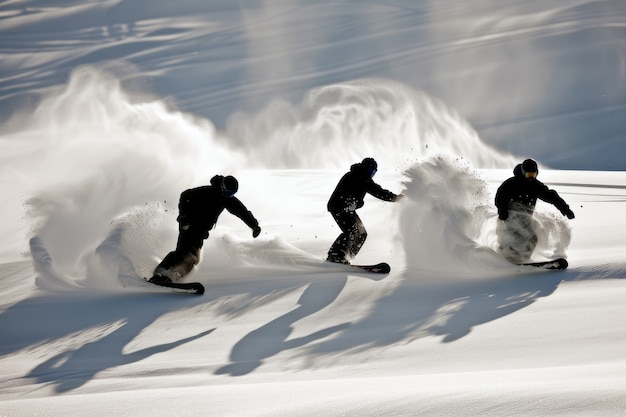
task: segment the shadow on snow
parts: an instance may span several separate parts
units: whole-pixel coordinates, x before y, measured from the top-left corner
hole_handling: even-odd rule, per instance
[[[214,305],[239,295],[235,310],[217,310],[217,315],[246,315],[298,288],[305,288],[295,308],[251,331],[233,345],[228,363],[217,369],[215,374],[237,376],[252,373],[271,357],[283,351],[308,346],[308,355],[321,356],[335,353],[343,354],[405,343],[429,336],[440,336],[443,343],[451,343],[469,334],[474,327],[499,319],[520,310],[553,293],[562,281],[574,281],[591,277],[612,278],[626,278],[624,265],[615,265],[593,272],[577,269],[552,272],[521,273],[481,279],[438,276],[436,281],[416,282],[414,270],[393,277],[401,281],[393,291],[375,301],[366,316],[355,322],[347,322],[319,329],[304,336],[289,339],[297,322],[332,305],[346,288],[350,274],[334,272],[299,275],[281,270],[275,273],[281,279],[273,280],[211,284],[202,298],[187,295],[127,293],[104,294],[84,291],[44,292],[14,304],[0,314],[0,333],[6,336],[0,348],[0,355],[5,356],[28,348],[33,349],[88,330],[120,324],[106,335],[98,338],[93,337],[79,347],[59,347],[61,351],[33,368],[26,376],[39,382],[56,384],[56,392],[66,392],[84,385],[101,371],[139,361],[158,353],[170,350],[210,334],[214,328],[174,341],[127,353],[123,350],[145,329],[161,316],[170,312],[200,305]],[[375,276],[363,274],[366,278],[379,279]]]

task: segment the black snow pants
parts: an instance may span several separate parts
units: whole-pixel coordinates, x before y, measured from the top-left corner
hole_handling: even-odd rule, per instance
[[[179,234],[176,249],[168,254],[155,269],[154,273],[163,276],[168,277],[173,281],[178,281],[190,273],[200,260],[200,252],[204,241],[208,236],[208,231],[203,228],[195,228],[191,225],[183,226],[179,224]]]
[[[331,214],[338,225],[342,232],[334,242],[328,252],[328,260],[338,261],[339,260],[350,260],[355,257],[363,245],[367,237],[367,232],[361,220],[355,211],[349,211],[343,210],[339,212],[331,212]]]

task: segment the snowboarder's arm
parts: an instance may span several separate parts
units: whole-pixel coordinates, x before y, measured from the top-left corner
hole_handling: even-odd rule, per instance
[[[509,181],[505,181],[498,189],[496,193],[495,200],[495,205],[498,212],[498,216],[500,220],[505,220],[508,218],[508,214],[510,199],[510,194],[508,188]]]
[[[395,201],[398,199],[398,195],[388,190],[384,189],[379,185],[372,181],[368,184],[367,191],[368,193],[377,198],[386,201]]]
[[[572,220],[575,216],[573,212],[570,208],[568,204],[563,200],[555,190],[549,189],[545,184],[541,184],[541,190],[538,194],[538,198],[544,201],[554,205],[562,214]]]
[[[260,232],[259,224],[257,220],[253,215],[245,206],[240,200],[235,197],[230,197],[226,206],[226,209],[232,214],[236,216],[242,220],[245,224],[253,230],[253,236],[257,237]]]

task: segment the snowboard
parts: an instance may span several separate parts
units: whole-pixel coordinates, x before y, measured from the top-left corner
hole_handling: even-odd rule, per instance
[[[149,279],[145,279],[148,284],[154,285],[159,287],[170,288],[175,292],[186,293],[191,294],[200,295],[204,294],[205,290],[204,286],[200,282],[184,283],[165,283],[159,284],[147,281]]]
[[[373,273],[386,274],[390,272],[390,267],[388,263],[383,262],[376,264],[369,265],[349,264],[342,264],[338,263],[337,265],[341,266],[345,266],[346,268],[353,269],[358,269],[365,272]]]
[[[566,259],[562,258],[559,258],[554,260],[548,261],[537,262],[525,263],[519,264],[525,266],[530,266],[544,269],[555,270],[563,270],[568,267],[568,263]]]
[[[357,268],[364,271],[372,273],[377,273],[386,274],[390,272],[390,265],[384,262],[372,265],[355,265],[351,264],[350,267]]]

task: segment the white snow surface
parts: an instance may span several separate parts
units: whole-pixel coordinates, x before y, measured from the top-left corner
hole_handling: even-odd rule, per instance
[[[621,416],[626,412],[626,260],[626,161],[626,82],[626,4],[621,1],[306,1],[34,1],[17,0],[0,3],[0,109],[0,184],[3,194],[0,217],[0,416],[469,416]],[[202,261],[185,281],[205,284],[205,295],[176,294],[141,281],[177,243],[177,198],[182,190],[207,183],[214,174],[236,174],[241,186],[237,195],[259,220],[263,231],[256,240],[243,223],[225,211],[204,246]],[[495,252],[497,216],[493,201],[496,189],[527,156],[540,161],[539,178],[568,201],[577,218],[568,221],[554,207],[539,201],[535,217],[540,227],[534,261],[566,256],[570,267],[564,271],[540,271],[511,265]],[[360,213],[369,235],[354,263],[389,262],[391,274],[371,274],[321,262],[339,230],[326,209],[326,201],[343,172],[368,155],[379,160],[376,182],[407,197],[395,204],[368,197]]]

